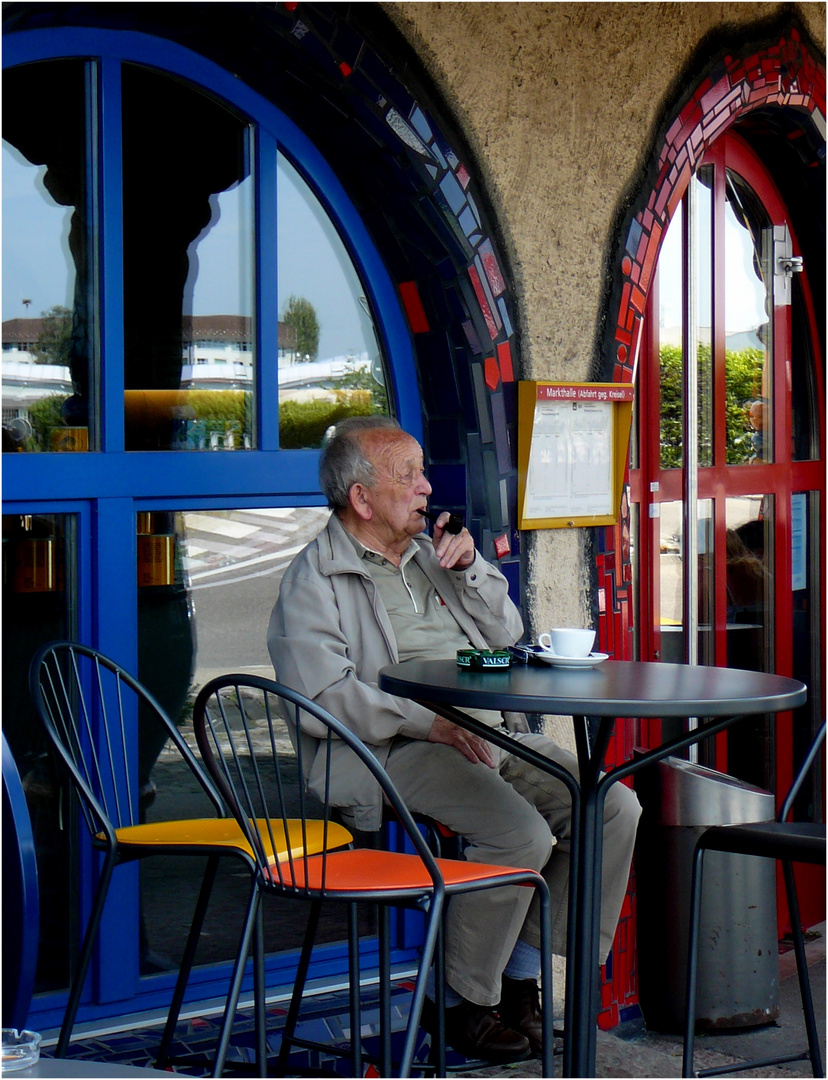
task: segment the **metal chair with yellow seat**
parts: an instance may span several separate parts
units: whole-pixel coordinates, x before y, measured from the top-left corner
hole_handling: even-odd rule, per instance
[[[256,894],[255,878],[257,863],[249,841],[234,818],[228,815],[221,797],[178,728],[146,688],[108,657],[89,647],[66,641],[45,644],[35,655],[30,666],[30,690],[45,731],[71,781],[95,849],[104,854],[55,1052],[61,1058],[67,1052],[113,873],[119,865],[154,855],[207,857],[207,862],[157,1058],[159,1066],[167,1062],[220,859],[230,856],[242,862],[251,880],[248,908]],[[151,822],[142,821],[137,780],[140,736],[147,736],[154,725],[160,725],[159,740],[167,739],[185,761],[215,809],[215,817]],[[282,818],[277,822],[256,822],[259,849],[263,844],[272,858],[322,850],[324,844],[349,844],[352,836],[343,826]],[[257,1027],[257,1065],[265,1062],[264,999],[261,951],[257,946],[254,956]]]
[[[379,906],[380,1076],[391,1077],[389,907],[400,906],[421,910],[426,916],[423,945],[397,1075],[410,1075],[429,968],[435,959],[438,1026],[436,1054],[437,1075],[445,1076],[445,1047],[443,1038],[442,923],[447,899],[461,893],[506,886],[534,887],[540,897],[542,940],[551,942],[550,901],[545,879],[533,870],[435,857],[389,777],[371,751],[336,717],[303,695],[277,682],[249,675],[233,674],[215,678],[199,690],[192,719],[201,756],[224,800],[246,834],[258,860],[257,884],[260,897],[290,897],[308,901],[312,907],[280,1047],[279,1074],[285,1075],[291,1045],[351,1056],[351,1076],[363,1076],[357,904],[366,903]],[[318,812],[327,822],[335,808],[332,801],[332,750],[343,741],[375,780],[412,845],[413,854],[371,848],[325,851],[317,855],[272,859],[249,823],[257,818],[276,821],[284,813],[283,792],[276,778],[285,749],[295,752],[299,778],[310,776],[309,784],[300,786],[300,816]],[[321,905],[329,900],[347,904],[350,1001],[350,1046],[349,1051],[297,1037],[296,1028]],[[221,1076],[247,954],[240,952],[226,1007],[214,1075]],[[552,1076],[553,1045],[551,992],[542,997],[544,1028],[542,1075]],[[543,987],[552,987],[551,953],[542,949]],[[254,907],[249,914],[251,922],[258,916]]]

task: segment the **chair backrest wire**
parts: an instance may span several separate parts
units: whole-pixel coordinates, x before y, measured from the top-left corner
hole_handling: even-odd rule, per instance
[[[372,752],[339,720],[316,703],[281,683],[251,675],[230,674],[213,679],[200,690],[194,709],[195,734],[205,764],[256,852],[260,873],[282,891],[300,895],[324,895],[328,883],[329,847],[327,840],[335,808],[332,797],[334,746],[344,741],[368,769],[395,810],[418,856],[424,863],[436,889],[444,889],[442,875],[429,848],[398,792]],[[301,845],[288,845],[282,860],[271,856],[277,849],[271,822],[279,819],[287,837],[290,817],[299,822]],[[309,821],[321,822],[325,842],[320,853],[309,856],[314,864],[313,885],[303,853],[312,849],[308,839]],[[290,745],[299,787],[290,806],[280,769]],[[267,738],[254,739],[254,723],[244,696],[255,691],[261,704],[258,722],[266,725]],[[325,765],[311,793],[305,780],[322,753]],[[266,851],[255,825],[256,817],[266,817],[270,851]],[[239,715],[237,726],[231,725],[227,703],[229,694]],[[242,762],[249,755],[247,770],[252,778],[249,782]],[[314,760],[307,761],[310,746],[314,749]]]
[[[34,656],[30,670],[30,687],[36,707],[53,746],[72,776],[78,794],[84,822],[94,838],[104,833],[110,846],[115,843],[115,829],[139,824],[139,727],[143,724],[157,724],[191,768],[219,816],[226,814],[221,798],[178,729],[151,694],[116,663],[94,649],[66,641],[45,644]]]
[[[777,817],[778,822],[785,822],[793,807],[793,803],[806,778],[814,764],[819,751],[826,734],[826,720],[824,719],[811,744],[798,770]]]

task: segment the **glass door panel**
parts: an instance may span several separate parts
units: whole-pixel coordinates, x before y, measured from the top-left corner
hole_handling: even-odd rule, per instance
[[[659,505],[659,580],[658,584],[660,603],[661,658],[666,662],[684,662],[683,568],[684,554],[682,522],[682,506],[680,502],[664,502]]]
[[[659,258],[658,271],[659,322],[658,333],[660,409],[660,469],[680,468],[683,463],[684,393],[684,329],[685,323],[683,237],[684,206],[680,203],[665,236]]]
[[[772,354],[773,336],[773,230],[766,211],[747,182],[732,170],[727,170],[724,237],[725,247],[725,270],[724,287],[726,342],[725,362],[727,425],[727,465],[772,461],[773,407]]]
[[[89,403],[97,344],[94,324],[96,263],[89,177],[96,164],[89,153],[88,104],[93,96],[95,65],[76,58],[25,65],[4,73],[4,103],[15,102],[3,115],[3,266],[2,333],[3,451],[83,451],[96,448],[89,436]]]
[[[77,516],[56,514],[3,515],[3,729],[21,776],[33,829],[39,878],[40,936],[35,993],[67,988],[75,954],[73,943],[77,941],[78,892],[75,806],[58,771],[30,697],[28,686],[28,667],[35,650],[50,640],[77,636]]]
[[[774,668],[773,643],[773,530],[772,497],[759,495],[727,498],[726,505],[727,666],[771,672]]]
[[[280,444],[285,449],[319,446],[327,428],[343,416],[389,412],[385,367],[367,291],[342,240],[325,209],[301,175],[283,154],[278,155],[278,279],[280,334],[279,364]]]
[[[238,114],[186,82],[140,66],[127,64],[122,66],[123,181],[124,365],[126,443],[127,450],[181,450],[250,448],[253,444],[254,346],[253,238],[255,234],[252,189],[252,129]]]
[[[702,467],[713,465],[714,407],[713,336],[714,332],[712,262],[713,240],[713,194],[715,172],[712,166],[706,165],[701,167],[691,183],[694,204],[691,224],[693,235],[689,258],[693,273],[694,287],[688,299],[688,307],[694,305],[694,338],[696,358],[695,385],[688,386],[688,398],[695,396],[697,403],[697,466]]]
[[[139,542],[139,676],[180,724],[197,754],[191,723],[192,703],[199,688],[216,675],[236,671],[274,677],[266,642],[267,628],[281,577],[294,555],[325,526],[330,511],[319,506],[169,513],[138,513],[136,523],[140,537],[151,536],[172,555],[155,560],[168,574],[148,585]],[[175,967],[179,962],[203,870],[202,861],[159,858],[141,862],[141,973],[150,974]],[[147,821],[211,814],[209,803],[175,752],[147,742],[142,755],[142,809]],[[235,955],[247,889],[246,876],[228,862],[220,872],[197,959],[199,964],[231,960]],[[307,914],[306,904],[286,905],[265,905],[268,950],[299,948]],[[324,915],[319,941],[337,941],[346,935],[340,904]],[[362,932],[373,932],[373,920],[365,915]]]

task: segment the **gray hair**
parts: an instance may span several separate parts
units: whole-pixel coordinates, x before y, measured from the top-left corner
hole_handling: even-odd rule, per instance
[[[355,482],[371,488],[376,482],[377,475],[374,467],[364,454],[362,447],[362,436],[368,432],[378,430],[403,431],[397,420],[389,416],[374,415],[349,417],[339,422],[327,432],[319,463],[319,477],[321,489],[327,500],[329,508],[335,511],[348,507],[350,489]]]

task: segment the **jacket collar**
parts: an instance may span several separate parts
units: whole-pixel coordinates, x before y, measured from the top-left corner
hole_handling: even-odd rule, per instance
[[[319,569],[323,575],[328,576],[339,573],[355,573],[370,578],[370,574],[360,558],[347,532],[336,513],[332,513],[327,526],[320,535],[319,552]],[[422,553],[432,541],[427,537],[413,537],[412,542],[415,547],[414,558],[423,566]]]

